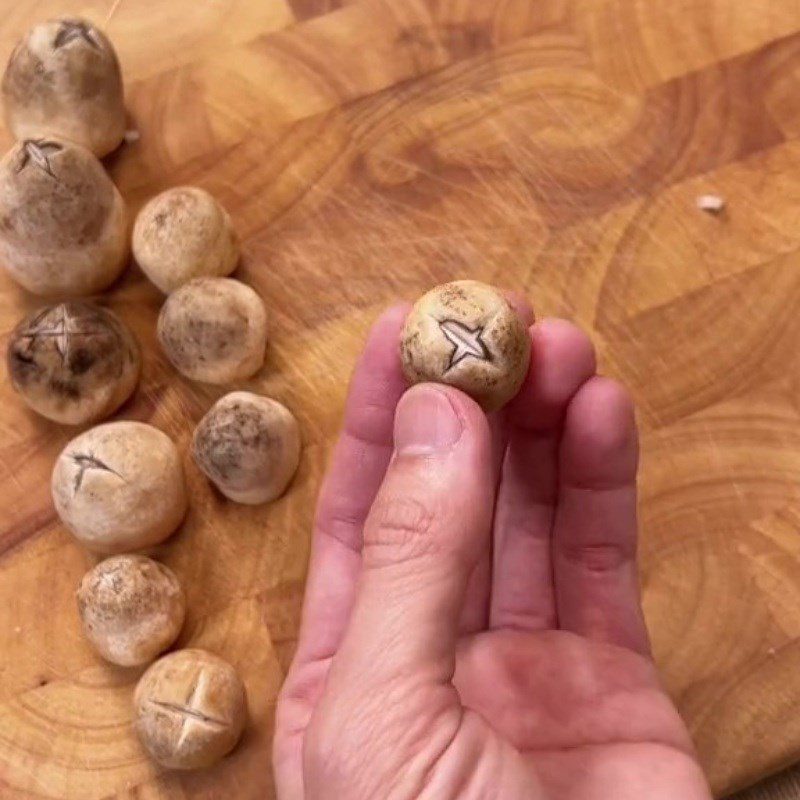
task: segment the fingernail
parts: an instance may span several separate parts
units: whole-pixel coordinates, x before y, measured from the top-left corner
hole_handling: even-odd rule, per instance
[[[395,421],[395,450],[401,455],[426,455],[444,451],[452,447],[459,439],[463,430],[463,424],[447,395],[440,390],[428,385],[420,385],[410,389],[402,399],[398,406]]]

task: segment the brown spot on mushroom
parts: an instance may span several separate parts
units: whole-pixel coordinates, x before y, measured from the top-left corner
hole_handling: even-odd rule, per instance
[[[210,409],[197,426],[193,439],[193,455],[199,467],[227,497],[237,502],[256,504],[273,500],[285,491],[297,468],[300,454],[300,438],[298,425],[290,411],[275,400],[247,392],[232,392],[222,398]]]
[[[163,305],[158,322],[158,337],[164,351],[170,361],[182,374],[191,379],[205,382],[222,384],[250,377],[260,368],[264,360],[267,326],[266,311],[260,298],[252,289],[237,281],[225,278],[197,278],[182,286],[171,294]]]

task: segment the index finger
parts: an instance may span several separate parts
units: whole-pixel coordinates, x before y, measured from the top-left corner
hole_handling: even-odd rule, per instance
[[[336,446],[319,496],[296,662],[318,661],[333,656],[337,650],[350,615],[361,564],[362,528],[385,474],[392,452],[394,415],[397,404],[407,386],[401,370],[398,345],[401,328],[410,308],[406,305],[397,305],[386,311],[374,324],[353,375],[346,405],[343,431]]]

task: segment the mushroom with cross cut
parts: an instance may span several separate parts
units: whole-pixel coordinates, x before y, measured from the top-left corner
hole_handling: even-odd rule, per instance
[[[116,314],[93,304],[80,301],[69,301],[38,310],[21,321],[10,335],[7,351],[8,372],[14,388],[34,411],[56,422],[75,425],[98,421],[114,412],[132,393],[138,381],[141,365],[140,349],[132,334]]]
[[[530,354],[530,338],[527,330],[504,296],[491,286],[472,280],[462,280],[436,287],[419,299],[408,316],[402,333],[400,350],[404,374],[411,383],[431,381],[449,384],[469,394],[487,411],[497,410],[517,393],[527,372]]]
[[[22,156],[16,168],[18,172],[24,170],[29,164],[43,170],[55,180],[57,180],[49,160],[50,155],[60,152],[62,150],[62,146],[56,142],[43,139],[25,140],[22,146]]]
[[[186,649],[164,656],[147,670],[138,683],[134,698],[135,729],[143,745],[153,759],[163,766],[174,769],[196,769],[211,766],[229,752],[237,743],[243,731],[247,716],[246,694],[243,683],[234,668],[220,657],[201,649]]]
[[[114,48],[106,36],[89,21],[64,17],[35,25],[17,45],[13,51],[2,80],[2,97],[7,125],[18,140],[49,138],[67,139],[82,145],[101,157],[115,149],[123,140],[126,119],[120,66]]]
[[[105,288],[117,278],[126,264],[129,250],[127,215],[124,201],[97,158],[84,148],[62,140],[37,138],[23,141],[12,148],[0,162],[0,260],[14,279],[34,294],[74,296],[92,294]]]
[[[165,540],[178,526],[187,511],[187,496],[183,470],[178,450],[166,434],[147,424],[130,421],[120,421],[105,424],[88,430],[68,443],[56,461],[51,484],[53,499],[57,513],[70,532],[89,549],[102,554],[124,553],[152,546]]]

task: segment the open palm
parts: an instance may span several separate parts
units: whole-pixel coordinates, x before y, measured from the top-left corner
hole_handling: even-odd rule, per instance
[[[280,798],[287,800],[322,798],[496,798],[506,800],[706,800],[710,797],[684,725],[658,682],[639,605],[635,561],[636,431],[630,399],[618,385],[595,375],[594,350],[585,335],[564,320],[546,320],[532,327],[532,368],[519,394],[506,410],[488,420],[469,398],[450,388],[424,385],[406,392],[397,354],[398,332],[408,309],[397,306],[377,321],[353,379],[343,431],[320,499],[298,651],[279,700],[273,759]],[[516,300],[517,311],[531,323],[531,310]]]

